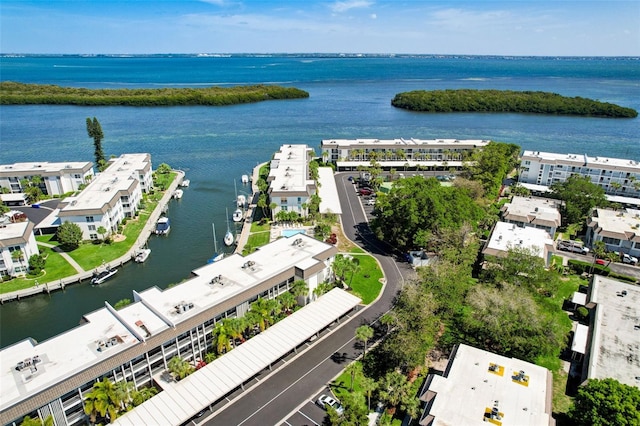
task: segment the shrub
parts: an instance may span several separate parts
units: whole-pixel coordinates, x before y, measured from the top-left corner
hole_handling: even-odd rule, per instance
[[[582,306],[581,306],[576,309],[576,316],[581,320],[583,320],[587,318],[589,314],[589,311],[586,307]]]

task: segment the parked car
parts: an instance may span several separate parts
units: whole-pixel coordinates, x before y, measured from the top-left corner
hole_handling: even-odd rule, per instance
[[[331,406],[331,408],[335,409],[338,414],[342,414],[344,411],[344,409],[338,400],[328,395],[323,394],[316,401],[317,405],[326,410],[328,410]]]
[[[638,259],[626,253],[621,253],[620,256],[623,263],[635,265],[638,263]]]
[[[349,176],[348,179],[349,182],[353,182],[354,180],[353,176]]]
[[[373,191],[371,189],[367,188],[362,188],[358,191],[360,195],[372,195],[373,193]]]
[[[370,198],[366,200],[365,201],[365,205],[370,206],[375,206],[375,199],[371,198]]]
[[[585,255],[589,253],[589,249],[583,246],[582,242],[577,241],[563,240],[559,240],[557,243],[557,249],[561,251],[565,251],[570,252],[577,253]]]
[[[596,259],[595,262],[596,264],[601,265],[606,265],[607,261],[606,261],[603,259]]]

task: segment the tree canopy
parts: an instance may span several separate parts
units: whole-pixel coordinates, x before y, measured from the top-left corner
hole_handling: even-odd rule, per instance
[[[80,227],[76,224],[71,222],[66,221],[61,225],[57,229],[56,236],[61,246],[68,250],[72,250],[78,247],[82,239],[82,231]]]
[[[567,97],[553,93],[538,91],[485,90],[464,89],[427,91],[419,90],[396,94],[391,103],[395,107],[424,112],[439,113],[464,112],[519,113],[527,113],[557,115],[573,115],[618,118],[634,118],[639,114],[634,109],[581,97]]]
[[[86,119],[86,124],[88,136],[94,140],[94,155],[96,163],[97,168],[101,171],[105,169],[106,165],[106,159],[102,147],[101,143],[104,136],[102,128],[99,122],[95,116],[93,119],[89,118]]]
[[[588,385],[578,388],[578,393],[568,414],[573,425],[580,426],[604,426],[608,425],[627,426],[640,425],[640,388],[623,384],[614,379],[608,378],[603,380],[593,379],[589,380]]]
[[[591,182],[590,178],[586,176],[575,175],[571,175],[566,181],[553,183],[551,187],[554,196],[563,201],[564,205],[561,209],[563,216],[564,222],[569,224],[582,222],[582,221],[594,207],[603,207],[608,204],[604,189],[598,185]]]
[[[374,231],[379,239],[386,241],[400,249],[412,249],[419,245],[424,244],[424,233],[441,228],[458,228],[464,223],[476,223],[483,217],[483,211],[465,191],[454,187],[441,186],[435,178],[426,179],[421,176],[415,176],[399,180],[389,194],[379,196],[375,210],[376,217],[372,224]]]

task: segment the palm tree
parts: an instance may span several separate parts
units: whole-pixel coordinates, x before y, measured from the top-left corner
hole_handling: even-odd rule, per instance
[[[379,320],[382,325],[386,326],[386,335],[390,332],[392,328],[395,325],[396,319],[392,312],[388,312],[381,316]]]
[[[372,338],[374,334],[373,328],[366,324],[357,328],[355,334],[356,339],[364,343],[363,360],[366,355],[367,348],[367,344],[368,340]]]
[[[148,386],[150,387],[145,387],[140,389],[133,392],[131,396],[132,398],[132,402],[134,407],[139,406],[147,400],[156,395],[158,392],[157,388],[152,386]]]
[[[218,354],[222,354],[227,352],[231,350],[231,346],[229,342],[230,337],[230,333],[228,329],[228,322],[226,318],[223,321],[217,322],[213,331],[212,330],[212,334],[216,339],[217,344],[216,349]]]
[[[276,297],[285,313],[289,313],[295,305],[297,303],[296,298],[291,292],[285,292]]]
[[[234,345],[235,347],[235,340],[237,339],[244,343],[245,339],[243,333],[247,327],[247,321],[243,318],[231,318],[223,320],[227,322],[227,328],[229,336],[233,339]]]
[[[184,378],[190,374],[195,370],[194,367],[189,364],[189,362],[183,359],[178,356],[175,356],[169,360],[168,367],[169,371],[180,380]]]
[[[125,381],[127,380],[123,380],[115,383],[116,398],[120,401],[121,410],[125,411],[129,402],[131,401],[131,395],[135,390],[135,386],[133,382]]]
[[[214,361],[217,357],[217,355],[213,352],[207,352],[204,358],[206,363],[208,364]]]
[[[259,326],[261,331],[264,331],[269,326],[272,321],[273,312],[278,308],[278,302],[273,299],[268,299],[258,298],[251,306],[250,312],[251,311],[255,312],[258,316],[259,320]]]
[[[387,403],[390,409],[389,412],[395,412],[395,408],[403,399],[407,393],[408,389],[408,382],[406,377],[398,371],[394,370],[386,374],[380,385],[380,398]]]
[[[103,378],[103,380],[94,383],[92,390],[88,392],[84,401],[84,412],[90,416],[90,422],[95,424],[98,414],[103,418],[108,418],[110,422],[117,418],[121,401],[118,399],[115,385],[107,378]]]
[[[353,392],[353,388],[356,374],[357,374],[362,371],[361,364],[357,362],[353,362],[347,366],[344,371],[351,376],[350,388],[350,392]]]
[[[367,407],[369,411],[370,409],[370,400],[372,392],[376,390],[377,386],[377,384],[375,380],[369,377],[364,376],[360,378],[360,386],[367,396]]]
[[[43,420],[42,421],[39,417],[33,418],[29,416],[25,416],[20,424],[20,426],[54,426],[53,416],[49,415]]]
[[[309,291],[309,288],[307,284],[304,280],[297,280],[293,282],[291,286],[291,290],[293,294],[296,298],[304,297],[304,301],[303,306],[306,306],[306,303]]]

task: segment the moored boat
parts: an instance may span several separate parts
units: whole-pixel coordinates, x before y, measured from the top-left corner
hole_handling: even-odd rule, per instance
[[[237,207],[240,208],[244,208],[246,205],[246,196],[242,194],[237,196]]]
[[[215,224],[212,223],[213,232],[214,246],[214,250],[215,250],[213,255],[209,260],[208,258],[207,263],[213,263],[223,259],[224,257],[224,253],[220,253],[218,252],[217,243],[217,239],[215,229]]]
[[[249,176],[247,174],[243,174],[241,178],[241,180],[244,185],[248,184],[249,180]]]
[[[190,183],[190,180],[188,179],[186,179],[181,182],[180,186],[185,187],[189,187]]]
[[[243,211],[240,209],[236,209],[233,214],[232,219],[235,222],[239,222],[243,220],[243,215],[244,217]]]
[[[181,199],[183,195],[183,190],[179,189],[176,189],[173,193],[172,195],[174,199]]]
[[[102,271],[95,274],[91,280],[92,285],[98,285],[103,283],[112,277],[117,273],[117,269],[115,268],[107,268]]]
[[[168,235],[170,231],[171,227],[170,226],[170,221],[168,217],[161,217],[158,221],[156,225],[155,234],[158,235]]]
[[[226,214],[227,230],[224,237],[223,241],[226,246],[230,246],[233,244],[234,240],[235,239],[233,234],[230,229],[229,225],[228,216],[228,210],[226,209],[225,208]]]
[[[151,252],[151,250],[147,248],[146,248],[138,250],[135,254],[134,259],[135,263],[144,263],[149,256]]]

